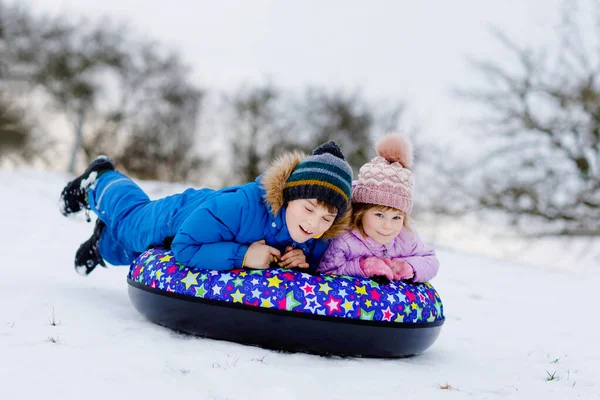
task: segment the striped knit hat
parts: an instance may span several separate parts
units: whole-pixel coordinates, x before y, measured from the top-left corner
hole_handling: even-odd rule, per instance
[[[343,153],[335,142],[330,141],[319,146],[294,169],[284,185],[283,197],[286,202],[299,199],[308,199],[315,198],[336,207],[338,211],[337,217],[343,214],[349,206],[352,189],[352,170],[349,164],[345,161]]]

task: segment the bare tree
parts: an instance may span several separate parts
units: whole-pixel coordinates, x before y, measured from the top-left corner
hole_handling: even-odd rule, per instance
[[[22,99],[22,93],[18,90],[14,90],[13,83],[20,80],[12,74],[22,66],[20,65],[15,69],[13,64],[14,58],[12,57],[14,48],[20,45],[18,34],[13,28],[22,28],[28,24],[27,16],[20,8],[7,6],[0,0],[0,158],[9,158],[15,162],[24,161],[28,162],[40,155],[44,150],[53,145],[53,140],[43,133],[42,129],[36,128],[33,116],[24,105]]]
[[[371,109],[357,94],[347,95],[340,93],[330,94],[322,90],[313,89],[307,91],[305,101],[305,116],[310,134],[311,147],[316,144],[331,140],[336,141],[342,149],[350,165],[356,170],[368,160],[372,149],[371,132],[374,122],[374,117]]]
[[[24,7],[15,5],[11,7],[3,5],[3,49],[4,79],[9,82],[33,89],[40,88],[50,96],[58,110],[68,113],[72,117],[78,115],[80,109],[94,106],[106,82],[100,79],[100,75],[115,69],[122,68],[126,53],[122,39],[122,32],[106,21],[94,25],[84,21],[72,23],[63,17],[36,16]]]
[[[81,124],[84,164],[99,153],[106,153],[115,158],[122,168],[137,176],[154,179],[185,179],[195,172],[207,161],[197,156],[195,146],[198,120],[203,92],[190,81],[189,72],[175,52],[169,51],[156,43],[135,38],[123,27],[113,24],[110,20],[70,22],[63,17],[38,16],[21,6],[6,6],[0,1],[0,82],[7,82],[32,96],[42,93],[48,97],[53,108],[50,112],[61,113],[74,125]]]
[[[397,102],[391,106],[387,105],[379,107],[368,101],[359,92],[348,94],[343,92],[318,88],[309,88],[303,95],[298,97],[289,92],[284,92],[271,85],[262,87],[241,89],[227,102],[232,111],[231,130],[236,133],[231,139],[231,145],[236,182],[245,182],[254,180],[264,170],[268,163],[283,152],[295,149],[308,154],[318,145],[329,140],[334,140],[339,144],[347,159],[355,171],[375,154],[373,143],[377,137],[390,130],[397,130],[402,120],[404,108],[402,104]]]
[[[303,110],[306,123],[307,136],[309,140],[307,151],[317,145],[326,141],[333,140],[339,144],[353,170],[357,173],[361,166],[375,156],[374,143],[378,137],[390,131],[399,130],[403,118],[404,106],[402,102],[394,102],[392,106],[386,105],[379,105],[366,99],[360,92],[349,93],[312,88],[307,91],[304,99]]]
[[[230,139],[234,181],[238,183],[250,182],[263,172],[270,161],[283,149],[291,147],[288,143],[293,142],[292,134],[293,124],[288,120],[286,112],[285,99],[280,90],[270,85],[252,88],[242,87],[234,95],[227,97],[227,105],[231,115],[228,126],[234,135]]]
[[[31,135],[31,128],[25,123],[22,111],[18,109],[15,105],[10,104],[3,94],[0,93],[0,158],[15,151],[19,151],[25,147]]]
[[[123,66],[116,78],[117,94],[118,101],[114,102],[96,117],[101,123],[88,129],[83,147],[89,159],[100,152],[114,152],[115,143],[120,144],[120,151],[114,155],[116,161],[125,170],[134,175],[145,179],[172,180],[185,180],[195,175],[210,161],[199,156],[195,147],[198,134],[197,124],[201,107],[203,92],[187,80],[188,72],[175,53],[162,54],[155,50],[153,45],[147,44],[137,52],[131,51],[124,60]]]
[[[438,211],[461,213],[482,209],[499,211],[524,232],[533,235],[600,235],[600,65],[598,47],[589,48],[583,37],[593,38],[597,47],[600,43],[600,5],[594,2],[595,30],[592,35],[582,35],[582,17],[591,15],[576,8],[577,2],[566,2],[559,47],[552,49],[530,49],[521,47],[498,31],[495,35],[517,62],[499,65],[491,61],[477,60],[472,63],[487,81],[483,87],[461,91],[462,96],[488,109],[480,127],[485,134],[485,141],[481,143],[481,157],[474,162],[450,173],[446,177],[453,177],[450,187],[461,191],[447,191],[445,196],[453,196],[461,201],[445,201],[454,208],[442,207]]]

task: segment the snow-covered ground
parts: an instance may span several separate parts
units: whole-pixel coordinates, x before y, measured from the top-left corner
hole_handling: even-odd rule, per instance
[[[66,219],[58,213],[58,194],[69,177],[63,174],[0,170],[0,324],[0,399],[120,399],[131,398],[154,399],[348,399],[352,398],[495,399],[600,399],[598,376],[600,348],[596,340],[598,289],[600,278],[599,268],[571,268],[567,261],[562,268],[543,268],[439,249],[440,274],[432,282],[443,299],[447,319],[437,342],[422,355],[396,360],[328,358],[303,354],[290,354],[179,334],[145,320],[132,306],[127,295],[126,268],[100,269],[84,279],[75,273],[72,264],[75,250],[90,234],[93,227],[82,218]],[[143,183],[155,198],[179,189],[172,185]]]

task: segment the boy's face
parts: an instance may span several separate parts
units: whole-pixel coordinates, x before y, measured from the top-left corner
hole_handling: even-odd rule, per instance
[[[403,227],[404,215],[400,210],[383,210],[376,208],[371,208],[362,216],[362,226],[365,234],[379,244],[385,245],[392,241],[401,231]]]
[[[334,222],[336,215],[332,213],[322,206],[318,204],[316,199],[299,199],[288,202],[285,219],[291,238],[298,243],[302,243],[312,238],[322,235],[331,227]]]

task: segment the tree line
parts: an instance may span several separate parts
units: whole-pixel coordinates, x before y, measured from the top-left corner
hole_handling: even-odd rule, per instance
[[[231,166],[223,178],[224,185],[253,180],[278,153],[293,148],[308,152],[322,141],[337,140],[355,171],[374,155],[373,142],[386,131],[402,129],[406,115],[406,103],[396,98],[384,106],[369,100],[360,92],[313,87],[296,94],[272,84],[240,87],[238,91],[223,93],[196,85],[191,77],[191,71],[177,52],[149,39],[141,39],[125,27],[107,20],[87,21],[37,14],[26,7],[0,0],[0,159],[19,165],[35,162],[56,163],[57,139],[45,121],[48,115],[60,115],[79,135],[77,156],[81,166],[100,153],[110,154],[124,171],[139,178],[174,181],[183,180],[201,183],[203,175],[211,174],[216,155],[198,151],[215,138],[217,132],[228,132],[223,138]],[[471,59],[472,70],[484,79],[477,87],[468,82],[457,90],[457,101],[471,102],[484,109],[476,127],[478,156],[467,159],[452,149],[420,144],[417,132],[408,132],[417,145],[416,167],[434,171],[428,183],[419,185],[424,200],[420,209],[440,214],[457,216],[474,213],[498,213],[526,235],[600,235],[600,59],[600,31],[594,23],[587,30],[585,20],[600,20],[600,5],[592,0],[565,1],[560,14],[564,16],[553,46],[547,43],[526,47],[499,31],[493,34],[512,60]],[[216,121],[211,128],[201,122],[209,117]]]

